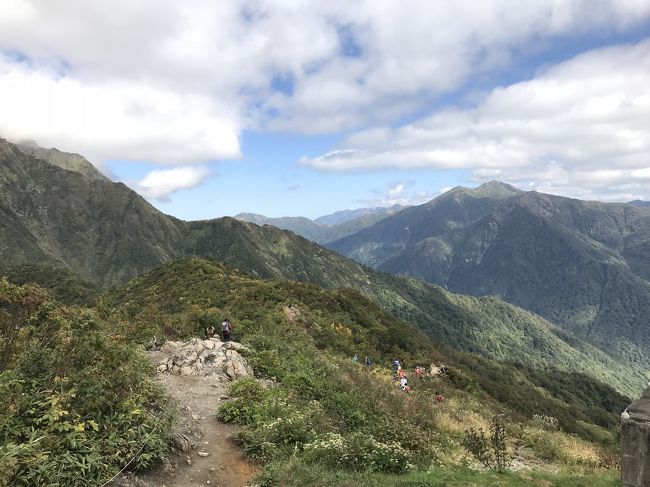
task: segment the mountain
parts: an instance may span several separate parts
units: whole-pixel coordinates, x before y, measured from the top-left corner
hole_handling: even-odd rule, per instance
[[[389,207],[381,207],[363,208],[352,210],[344,210],[336,212],[316,218],[314,221],[315,222],[321,225],[337,225],[369,215],[384,214],[388,215],[396,213],[407,207],[397,204]]]
[[[3,258],[0,268],[29,263],[45,263],[71,269],[83,278],[105,285],[121,283],[179,255],[178,249],[182,240],[181,228],[176,221],[160,212],[123,184],[96,178],[88,178],[79,173],[63,169],[26,154],[16,146],[5,141],[0,141],[0,252]]]
[[[327,239],[326,235],[330,227],[324,226],[314,222],[314,221],[304,217],[285,217],[273,218],[262,215],[251,213],[241,213],[233,217],[239,220],[257,224],[261,226],[266,225],[270,225],[284,230],[288,230],[293,232],[315,242],[320,242]]]
[[[26,142],[15,146],[21,151],[37,159],[43,160],[55,166],[78,173],[89,179],[107,181],[111,181],[92,165],[89,161],[79,154],[63,152],[55,148],[46,149],[33,142]]]
[[[490,182],[475,189],[455,188],[426,204],[409,208],[372,226],[330,244],[329,248],[383,271],[416,277],[443,286],[452,291],[472,295],[493,295],[541,315],[574,334],[623,360],[633,362],[647,370],[650,364],[650,211],[625,204],[590,202],[522,190],[498,182]]]
[[[544,320],[494,298],[478,298],[458,296],[424,282],[377,272],[292,233],[268,225],[263,227],[231,218],[186,222],[162,214],[123,184],[89,179],[27,155],[4,141],[0,145],[0,215],[0,254],[5,268],[28,263],[45,264],[69,269],[104,288],[120,284],[162,264],[190,256],[206,257],[225,262],[253,276],[264,278],[281,278],[311,283],[326,288],[354,288],[397,317],[415,325],[438,341],[458,349],[541,368],[551,367],[570,372],[580,371],[612,385],[629,394],[636,393],[645,382],[639,366],[626,367]]]
[[[364,208],[356,210],[346,210],[312,220],[304,217],[288,217],[272,218],[257,214],[249,213],[241,213],[235,216],[236,219],[262,225],[271,225],[284,230],[288,230],[315,242],[323,244],[345,237],[371,225],[403,209],[401,205],[395,205],[389,208]],[[324,223],[326,220],[334,223]]]
[[[650,201],[636,200],[634,200],[626,203],[630,205],[641,208],[650,208]]]

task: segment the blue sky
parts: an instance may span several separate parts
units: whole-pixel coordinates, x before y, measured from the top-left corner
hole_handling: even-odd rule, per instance
[[[175,1],[116,0],[108,17],[100,0],[71,0],[64,8],[43,0],[14,0],[0,4],[0,136],[83,154],[113,179],[125,182],[163,211],[184,219],[204,219],[250,211],[274,217],[299,215],[313,218],[346,208],[423,203],[455,185],[475,186],[495,178],[524,188],[587,199],[613,200],[650,199],[650,2],[639,0],[583,0],[516,2],[512,0],[410,2],[285,2],[270,0],[196,1],[191,7]]]
[[[424,202],[438,195],[442,189],[466,183],[466,171],[406,170],[356,171],[340,173],[318,171],[297,162],[304,155],[315,156],[329,150],[336,142],[336,136],[305,136],[277,134],[244,133],[242,138],[243,158],[238,160],[220,161],[208,164],[214,175],[197,188],[179,191],[171,196],[169,201],[155,201],[154,205],[166,213],[185,219],[207,219],[226,215],[231,216],[245,212],[263,214],[270,217],[291,216],[303,216],[314,218],[340,210],[372,206],[385,206],[393,202],[386,199],[389,190],[403,184],[405,191],[396,201],[404,198]],[[135,181],[142,179],[155,165],[151,164],[134,164],[128,161],[111,161],[108,166],[118,180]]]

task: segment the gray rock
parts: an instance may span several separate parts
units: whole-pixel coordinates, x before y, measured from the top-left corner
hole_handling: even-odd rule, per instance
[[[622,415],[621,434],[621,483],[623,487],[650,487],[650,387],[644,391],[641,399],[633,402],[626,410],[629,416]]]
[[[180,433],[174,433],[171,438],[172,445],[177,449],[183,452],[187,452],[191,450],[192,447],[190,439],[184,434]]]

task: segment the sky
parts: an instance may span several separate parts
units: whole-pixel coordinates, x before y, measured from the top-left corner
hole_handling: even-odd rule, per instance
[[[0,0],[0,136],[15,142],[28,140],[85,156],[111,179],[124,182],[164,212],[185,219],[205,219],[251,211],[273,217],[302,215],[313,218],[347,208],[423,203],[456,185],[473,187],[497,179],[525,189],[572,197],[609,201],[650,200],[650,0],[438,0],[404,1],[196,0],[112,0]]]

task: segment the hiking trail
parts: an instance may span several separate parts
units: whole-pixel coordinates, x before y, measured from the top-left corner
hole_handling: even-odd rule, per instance
[[[168,342],[158,351],[147,352],[158,373],[158,377],[176,404],[178,416],[178,421],[174,429],[172,450],[165,461],[151,471],[137,474],[129,473],[122,476],[112,483],[112,487],[191,487],[208,485],[218,487],[239,487],[250,486],[259,469],[243,457],[237,442],[233,439],[239,428],[223,423],[217,419],[217,411],[220,404],[229,399],[226,395],[231,380],[253,374],[244,359],[236,350],[246,349],[237,343],[223,344],[217,338],[210,340],[194,340],[185,343]]]

